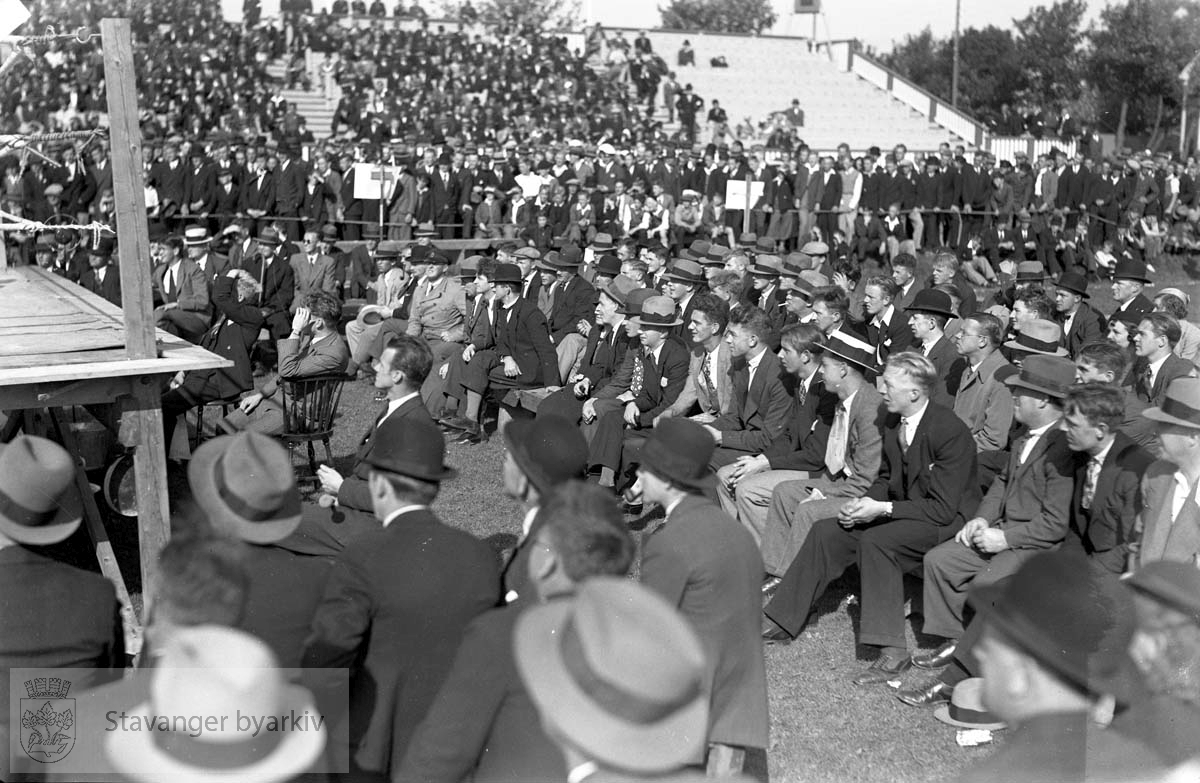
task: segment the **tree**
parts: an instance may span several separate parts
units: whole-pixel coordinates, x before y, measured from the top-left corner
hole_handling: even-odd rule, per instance
[[[667,6],[659,8],[663,28],[681,30],[700,30],[708,32],[758,34],[773,26],[778,18],[769,0],[671,0]]]
[[[579,0],[483,0],[476,4],[480,21],[486,25],[499,27],[509,30],[517,30],[530,28],[538,30],[570,28],[576,24],[579,14]]]
[[[1083,47],[1086,37],[1082,22],[1088,6],[1085,0],[1059,0],[1048,7],[1040,6],[1033,8],[1025,18],[1013,21],[1017,30],[1016,45],[1020,60],[1024,67],[1024,79],[1028,98],[1034,103],[1058,112],[1070,103],[1078,100],[1082,93]]]
[[[934,95],[945,100],[950,100],[952,54],[948,40],[934,38],[931,28],[927,27],[919,33],[908,35],[888,53],[880,58],[883,64]]]

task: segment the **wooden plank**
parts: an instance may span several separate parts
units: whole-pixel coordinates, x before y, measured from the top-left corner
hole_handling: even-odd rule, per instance
[[[76,460],[76,483],[83,502],[84,524],[95,549],[96,555],[102,574],[113,584],[120,607],[127,655],[136,657],[142,649],[142,626],[135,612],[122,574],[84,467],[73,433],[63,417],[62,408],[50,408],[49,413],[58,431],[59,439],[63,446]]]
[[[0,387],[42,383],[143,375],[167,375],[182,371],[219,368],[232,366],[232,362],[195,346],[187,348],[165,346],[161,358],[131,360],[113,356],[110,360],[92,361],[85,360],[73,363],[59,364],[59,356],[71,356],[65,353],[50,358],[57,364],[29,366],[28,357],[22,357],[21,367],[6,367],[0,361]]]
[[[98,379],[53,384],[43,383],[0,387],[0,409],[10,411],[51,407],[67,407],[75,405],[87,405],[111,402],[119,397],[130,395],[134,378],[102,378]]]
[[[130,20],[108,18],[101,20],[101,29],[110,130],[114,194],[117,211],[122,294],[126,331],[126,347],[130,360],[151,360],[157,358],[156,334],[151,295],[151,267],[145,260],[150,258],[143,177],[143,155],[135,79]],[[163,436],[160,387],[148,376],[134,385],[135,408],[140,438],[134,453],[134,472],[138,495],[139,545],[143,590],[146,595],[152,582],[158,554],[169,535],[169,505],[166,468],[166,449]]]

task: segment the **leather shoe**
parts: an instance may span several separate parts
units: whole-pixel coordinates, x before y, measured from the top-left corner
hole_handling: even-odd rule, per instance
[[[882,655],[873,662],[869,668],[854,677],[852,681],[856,685],[867,685],[883,683],[898,676],[908,670],[911,664],[911,659],[907,656],[897,659],[886,655]]]
[[[911,655],[912,666],[924,670],[934,670],[942,668],[950,664],[953,659],[956,649],[956,641],[948,641],[934,650],[927,653]]]
[[[906,704],[916,707],[924,707],[949,702],[953,691],[954,687],[938,679],[933,679],[907,689],[902,689],[896,693],[896,697]]]
[[[463,445],[480,445],[484,440],[481,428],[477,428],[474,430],[466,430],[459,433],[457,437],[453,437],[449,442],[452,444]]]
[[[764,617],[762,635],[762,639],[768,644],[774,644],[785,645],[790,643],[793,639],[793,637],[768,617]]]
[[[449,431],[470,431],[478,429],[478,423],[472,420],[462,416],[455,416],[451,417],[445,417],[439,421],[439,426]]]

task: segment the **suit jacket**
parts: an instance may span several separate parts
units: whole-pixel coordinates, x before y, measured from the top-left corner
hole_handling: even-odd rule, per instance
[[[554,304],[548,322],[553,341],[557,346],[567,334],[577,334],[577,325],[580,319],[594,324],[598,293],[590,283],[576,274],[565,284],[556,284],[554,288]]]
[[[840,204],[842,192],[841,177],[836,171],[831,171],[827,182],[823,183],[819,200],[817,205],[820,210],[831,210],[837,208]],[[817,172],[812,176],[819,181],[824,181],[824,172]]]
[[[1064,330],[1060,339],[1060,344],[1067,349],[1071,357],[1075,357],[1083,346],[1092,342],[1103,342],[1106,338],[1106,321],[1102,315],[1083,301],[1075,314],[1069,330]],[[1065,317],[1059,321],[1065,325]]]
[[[206,316],[210,313],[210,301],[208,280],[204,272],[191,259],[183,258],[176,271],[176,278],[174,282],[174,298],[169,301],[165,287],[165,276],[168,268],[168,264],[162,264],[155,268],[152,279],[153,294],[156,300],[162,302],[173,301],[177,303],[180,310],[200,313]]]
[[[259,298],[260,306],[268,314],[287,313],[295,299],[295,277],[290,264],[284,261],[282,257],[276,257],[268,264],[263,260],[256,269],[252,263],[247,271],[256,276],[262,286],[262,291]]]
[[[711,426],[722,432],[721,447],[758,454],[768,447],[783,431],[790,416],[794,401],[785,384],[785,373],[777,356],[767,348],[763,352],[751,384],[748,364],[743,357],[730,369],[734,397],[732,410],[723,414],[713,421]]]
[[[217,185],[216,170],[210,163],[205,163],[198,168],[188,167],[184,179],[185,203],[188,208],[189,214],[196,216],[213,211],[217,200]]]
[[[714,371],[717,379],[716,390],[716,400],[712,398],[706,387],[699,382],[699,375],[705,352],[704,347],[694,347],[691,351],[687,382],[671,407],[673,415],[686,416],[691,411],[693,404],[698,404],[702,413],[719,415],[733,411],[733,397],[732,378],[729,371],[731,360],[729,344],[722,340],[717,353],[717,366]]]
[[[1189,562],[1200,552],[1200,510],[1190,498],[1185,502],[1175,519],[1171,518],[1172,505],[1176,484],[1174,475],[1176,471],[1175,465],[1164,460],[1157,460],[1150,465],[1143,476],[1141,486],[1143,505],[1137,524],[1141,531],[1138,561],[1139,566],[1158,560],[1165,560]]]
[[[897,294],[897,299],[893,304],[899,316],[903,317],[903,310],[911,305],[917,293],[926,287],[925,283],[919,278],[914,278],[911,283],[907,292],[901,292]]]
[[[802,387],[797,379],[793,392],[796,396],[791,415],[783,431],[764,451],[772,470],[821,470],[831,423],[839,400],[835,394],[826,390],[822,378],[813,379],[807,392],[800,398]],[[810,454],[820,453],[822,458],[819,464],[814,464]]]
[[[509,309],[501,307],[497,309],[495,331],[496,335],[495,348],[501,358],[508,356],[513,357],[521,371],[515,382],[530,387],[557,385],[560,381],[558,375],[557,354],[550,340],[545,318],[534,302],[520,299]]]
[[[1118,308],[1118,310],[1123,309],[1132,313],[1141,314],[1152,312],[1154,308],[1152,302],[1143,294],[1139,293],[1123,308]]]
[[[902,452],[899,441],[900,416],[890,413],[886,421],[883,442],[883,458],[878,476],[866,494],[870,499],[893,502],[892,519],[921,521],[957,529],[978,507],[981,494],[978,487],[977,464],[974,443],[966,426],[949,409],[930,401],[907,450]]]
[[[1090,509],[1083,509],[1082,501],[1089,459],[1086,455],[1077,453],[1070,521],[1070,529],[1086,553],[1111,573],[1122,574],[1129,563],[1131,553],[1137,549],[1138,536],[1137,519],[1142,509],[1141,482],[1154,459],[1150,453],[1123,433],[1118,432],[1100,469]]]
[[[317,606],[322,596],[334,559],[327,557],[300,555],[275,546],[250,544],[245,547],[245,562],[250,579],[245,611],[237,627],[262,639],[275,654],[282,668],[301,667],[304,648]]]
[[[513,642],[515,621],[525,607],[513,605],[480,614],[466,626],[458,651],[442,686],[423,721],[416,730],[402,763],[392,771],[394,783],[450,783],[468,779],[476,783],[526,783],[530,781],[566,780],[567,772],[561,750],[544,733],[538,713],[522,682],[515,664]]]
[[[1001,451],[1007,448],[1013,417],[1013,404],[1011,390],[1003,380],[1018,371],[997,349],[980,363],[977,373],[971,373],[968,367],[963,369],[953,407],[955,414],[968,426],[978,451]]]
[[[335,333],[315,343],[307,336],[298,339],[286,338],[277,340],[278,372],[264,384],[261,391],[264,397],[271,397],[277,392],[279,379],[294,380],[326,374],[344,373],[350,360],[350,352],[343,337]]]
[[[499,592],[496,556],[490,546],[462,530],[444,525],[428,508],[417,508],[400,515],[384,528],[367,532],[349,542],[334,565],[312,622],[312,632],[303,659],[306,668],[350,668],[349,715],[329,719],[349,722],[349,748],[331,746],[327,751],[333,764],[347,764],[351,757],[360,770],[386,772],[404,756],[409,740],[441,686],[467,623],[496,604]]]
[[[110,263],[105,267],[106,271],[103,282],[97,279],[96,270],[89,267],[82,272],[79,283],[85,289],[100,296],[117,307],[122,307],[122,300],[119,267],[116,263]]]
[[[882,330],[873,323],[874,319],[870,319],[865,322],[865,327],[867,334],[867,342],[876,347],[876,360],[882,365],[892,353],[899,353],[910,349],[914,342],[914,337],[906,318],[902,312],[893,305],[893,311],[890,319]]]
[[[1132,370],[1133,387],[1134,393],[1140,402],[1146,406],[1159,405],[1162,401],[1169,383],[1176,378],[1189,376],[1195,373],[1195,366],[1189,362],[1171,353],[1167,357],[1157,373],[1152,387],[1148,385],[1145,374],[1150,364],[1143,358],[1138,358]]]
[[[992,526],[1002,529],[1010,549],[1048,549],[1060,543],[1067,533],[1074,485],[1074,454],[1067,444],[1065,433],[1055,425],[1038,439],[1024,463],[1018,462],[1028,436],[1016,439],[1006,466],[994,480],[975,515],[987,519]]]
[[[205,262],[202,266],[197,260],[192,262],[201,268],[202,273],[206,275],[210,285],[210,298],[212,284],[218,277],[222,276],[231,268],[229,260],[226,256],[217,253],[209,252],[201,259]]]
[[[336,295],[336,285],[334,277],[335,265],[331,256],[318,254],[314,263],[310,263],[306,254],[298,253],[291,257],[289,264],[292,270],[294,282],[294,293],[290,309],[294,311],[300,306],[304,296],[313,291],[322,290]]]
[[[241,211],[252,210],[262,210],[271,215],[274,211],[277,197],[276,192],[276,179],[273,172],[265,172],[260,186],[258,173],[250,173],[242,184],[240,204]]]
[[[688,379],[689,353],[679,342],[668,339],[662,343],[658,362],[649,361],[644,347],[627,351],[624,363],[608,384],[593,395],[599,399],[615,397],[630,389],[636,363],[642,366],[643,381],[641,391],[633,400],[640,411],[639,426],[650,427],[657,416],[676,402]]]
[[[587,346],[579,370],[579,374],[589,379],[594,390],[607,383],[622,364],[632,341],[622,323],[616,327],[615,338],[611,338],[604,333],[611,327],[594,327],[589,334]]]
[[[365,461],[378,441],[398,438],[403,429],[403,420],[408,417],[420,418],[432,424],[433,421],[419,395],[414,395],[399,406],[391,415],[376,421],[363,437],[356,452],[350,473],[346,475],[338,493],[338,505],[367,512],[373,514],[373,506],[367,484],[370,467]]]
[[[962,368],[965,363],[958,354],[957,350],[948,338],[943,335],[933,346],[930,350],[927,357],[933,364],[937,370],[939,381],[933,400],[946,407],[953,407],[955,394],[959,384]],[[915,344],[911,347],[919,353],[924,353],[920,344]]]
[[[811,474],[824,476],[827,482],[824,492],[829,496],[856,497],[862,496],[877,478],[882,458],[882,440],[887,412],[879,392],[869,382],[862,385],[851,401],[847,422],[847,441],[844,469],[835,475],[829,475],[825,460],[829,436],[832,430],[832,420],[841,401],[835,398],[835,405],[828,422],[818,422],[818,428],[823,431],[822,436],[809,438],[802,451],[797,469],[807,471]]]
[[[708,741],[757,748],[766,748],[768,725],[765,668],[760,634],[762,558],[751,534],[707,498],[691,494],[677,504],[662,523],[645,538],[640,581],[660,594],[689,620],[707,651],[711,690]]]
[[[187,372],[181,390],[195,402],[219,399],[232,399],[253,387],[253,377],[250,353],[264,323],[260,309],[249,303],[237,301],[236,280],[223,275],[215,281],[213,299],[216,310],[213,326],[201,337],[200,346],[234,362],[232,367]]]
[[[467,337],[466,342],[475,346],[478,351],[490,347],[494,344],[494,330],[492,317],[496,314],[497,306],[495,302],[481,299],[477,296],[476,298],[467,303],[467,310],[464,320],[464,328]]]
[[[428,339],[441,339],[442,332],[449,332],[450,342],[460,342],[466,339],[464,320],[467,309],[465,292],[461,284],[448,276],[443,276],[429,293],[427,281],[421,280],[416,283],[409,309],[407,334]]]
[[[304,199],[307,171],[304,162],[298,159],[289,160],[281,159],[280,164],[275,170],[276,179],[275,188],[275,208],[281,216],[296,216]]]

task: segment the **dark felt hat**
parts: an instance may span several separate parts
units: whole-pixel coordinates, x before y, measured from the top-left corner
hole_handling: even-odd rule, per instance
[[[711,486],[713,475],[708,466],[715,449],[715,440],[701,425],[684,418],[668,418],[656,426],[642,448],[642,466],[661,477],[686,488],[702,491]]]
[[[906,312],[918,312],[939,315],[949,318],[955,318],[956,314],[953,309],[953,302],[947,293],[933,289],[923,289],[916,294],[910,305],[906,308]]]
[[[587,468],[588,446],[578,426],[563,417],[548,415],[530,419],[515,419],[506,426],[503,433],[505,443],[517,464],[539,493],[544,494],[554,487],[574,478],[582,478]]]
[[[1081,273],[1074,271],[1065,271],[1060,276],[1055,287],[1075,293],[1085,298],[1089,298],[1086,277]]]
[[[445,438],[440,429],[429,421],[413,417],[404,417],[396,429],[396,437],[376,440],[373,448],[363,461],[378,470],[431,482],[442,482],[455,476],[455,470],[444,464],[445,452]]]

